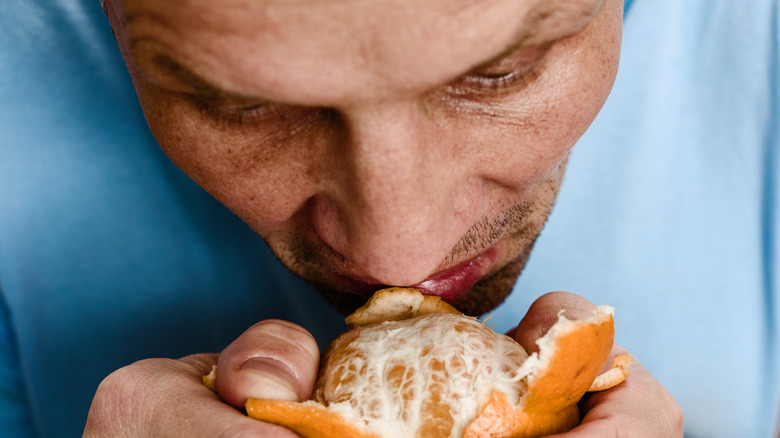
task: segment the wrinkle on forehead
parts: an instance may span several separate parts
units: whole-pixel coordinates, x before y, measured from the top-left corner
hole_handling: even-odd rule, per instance
[[[333,96],[321,96],[323,101],[348,99],[343,89],[337,89],[331,85],[348,78],[354,90],[380,92],[387,90],[416,93],[451,79],[516,45],[518,38],[529,44],[575,30],[598,9],[603,0],[273,0],[266,1],[235,0],[115,0],[122,2],[132,41],[139,38],[168,39],[160,45],[173,53],[166,54],[195,73],[231,91],[256,94],[274,100],[294,102],[284,96],[273,95],[286,83],[293,84],[302,101],[311,99],[311,95],[331,88]]]

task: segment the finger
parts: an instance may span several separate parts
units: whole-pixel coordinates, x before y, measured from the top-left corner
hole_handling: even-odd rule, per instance
[[[588,394],[581,402],[581,410],[585,413],[582,424],[587,425],[593,423],[589,428],[602,427],[601,424],[614,423],[620,424],[622,430],[640,431],[644,429],[657,431],[656,436],[682,436],[683,424],[683,413],[672,396],[642,365],[635,357],[631,356],[630,376],[621,384],[607,391]],[[626,351],[618,346],[615,350]]]
[[[540,297],[532,304],[516,329],[509,334],[530,353],[538,352],[539,348],[536,342],[540,337],[544,336],[553,324],[558,321],[559,313],[563,310],[566,317],[573,320],[590,317],[595,305],[586,299],[575,294],[564,292],[551,292]]]
[[[180,360],[162,359],[151,359],[138,362],[114,372],[101,383],[97,391],[88,416],[84,436],[89,438],[122,436],[127,437],[157,436],[176,437],[235,437],[256,436],[286,438],[296,438],[295,434],[281,427],[260,422],[247,417],[238,410],[222,402],[216,394],[202,385],[200,378],[217,360],[216,354],[203,354],[186,357]]]
[[[311,395],[319,363],[319,351],[316,341],[308,332],[296,324],[279,320],[267,320],[254,325],[233,342],[220,354],[217,370],[216,382],[218,391],[223,400],[234,406],[242,407],[248,398],[270,399],[300,401],[308,399]]]
[[[587,394],[579,403],[583,416],[580,426],[567,433],[555,436],[562,438],[575,438],[614,436],[638,436],[683,437],[683,413],[671,395],[638,361],[635,357],[631,356],[631,375],[620,384],[609,390]],[[617,346],[612,353],[626,351]]]

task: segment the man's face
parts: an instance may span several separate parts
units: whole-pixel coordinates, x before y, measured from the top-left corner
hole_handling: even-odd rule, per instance
[[[492,309],[508,295],[551,209],[560,185],[569,151],[594,118],[609,93],[617,68],[623,0],[133,0],[108,0],[108,12],[153,134],[173,162],[261,234],[283,263],[300,276],[315,283],[337,305],[346,311],[382,285],[415,286],[450,301],[467,313],[478,314]]]

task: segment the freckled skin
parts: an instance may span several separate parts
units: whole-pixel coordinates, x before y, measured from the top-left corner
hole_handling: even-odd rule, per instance
[[[372,3],[325,0],[278,1],[108,0],[108,12],[152,133],[170,158],[193,179],[243,219],[266,240],[279,259],[296,274],[314,283],[339,308],[348,312],[364,302],[335,277],[370,278],[379,285],[415,285],[435,273],[459,265],[494,247],[501,248],[493,268],[455,304],[468,314],[481,314],[497,306],[511,291],[552,208],[564,174],[568,153],[598,112],[610,90],[618,62],[622,0],[493,0],[449,1],[384,0]],[[488,79],[516,70],[522,79],[500,86]]]

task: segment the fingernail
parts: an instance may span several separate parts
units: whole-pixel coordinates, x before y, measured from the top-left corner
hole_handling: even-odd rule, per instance
[[[249,360],[242,365],[241,370],[250,372],[260,379],[257,383],[262,389],[262,394],[258,394],[257,398],[273,399],[278,400],[299,400],[300,398],[297,392],[297,377],[287,365],[276,359],[268,357],[256,357]]]

